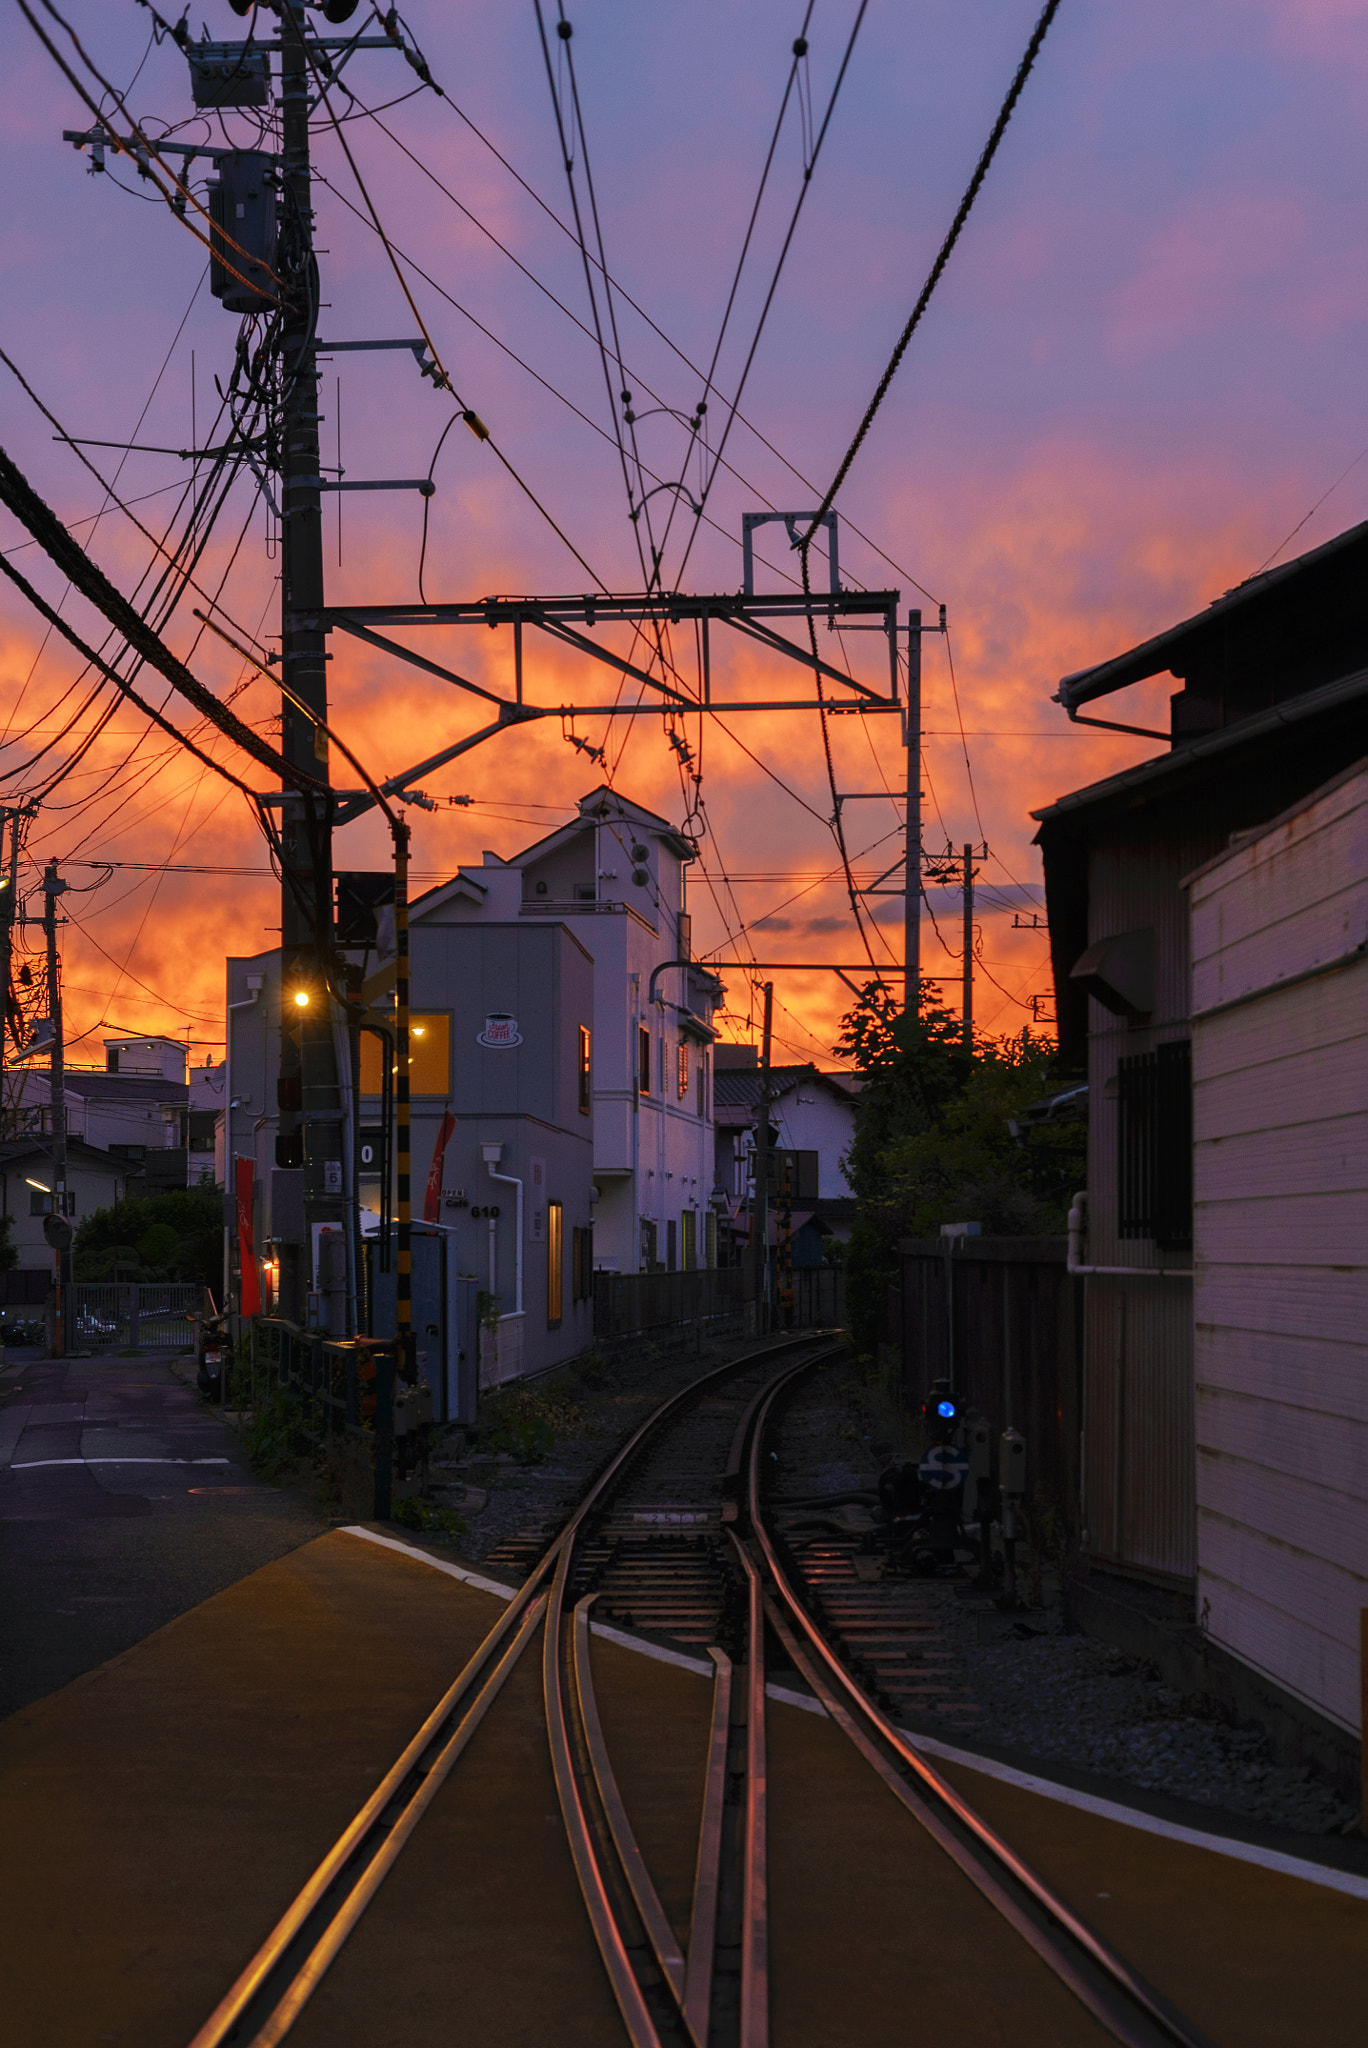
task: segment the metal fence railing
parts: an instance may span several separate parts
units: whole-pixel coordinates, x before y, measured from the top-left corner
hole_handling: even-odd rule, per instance
[[[755,1318],[755,1271],[749,1263],[744,1266],[634,1275],[594,1273],[594,1338],[611,1340],[672,1330],[715,1328],[725,1319]],[[844,1316],[844,1271],[838,1267],[795,1268],[782,1289],[773,1275],[769,1323],[772,1328],[838,1327]]]
[[[405,1476],[408,1468],[407,1426],[411,1421],[410,1390],[400,1386],[398,1340],[355,1339],[335,1340],[302,1330],[284,1318],[261,1317],[251,1324],[246,1362],[239,1362],[233,1398],[255,1415],[281,1390],[298,1404],[291,1425],[318,1450],[339,1441],[352,1443],[373,1479],[373,1514],[382,1520],[389,1516],[393,1478]]]

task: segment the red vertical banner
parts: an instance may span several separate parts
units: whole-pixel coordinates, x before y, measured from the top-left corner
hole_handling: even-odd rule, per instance
[[[436,1138],[424,1195],[423,1221],[431,1223],[439,1220],[445,1149],[455,1127],[455,1119],[449,1110],[444,1112]]]
[[[260,1281],[253,1241],[253,1198],[255,1163],[253,1159],[239,1157],[234,1162],[234,1181],[240,1266],[240,1313],[245,1316],[257,1316],[261,1311]]]

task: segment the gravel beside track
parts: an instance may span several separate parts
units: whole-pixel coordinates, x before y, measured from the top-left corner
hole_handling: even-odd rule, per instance
[[[947,1675],[978,1707],[971,1738],[1028,1759],[1060,1763],[1302,1835],[1340,1834],[1353,1825],[1356,1811],[1307,1768],[1291,1769],[1273,1761],[1261,1729],[1235,1726],[1167,1687],[1145,1665],[1094,1639],[1065,1634],[1058,1573],[1041,1570],[1038,1605],[1028,1559],[1021,1576],[1029,1606],[1017,1616],[999,1614],[990,1596],[975,1593],[964,1580],[925,1583],[920,1591],[940,1622]],[[795,1399],[782,1429],[783,1470],[778,1493],[794,1496],[871,1488],[885,1463],[918,1453],[910,1422],[898,1416],[851,1364],[815,1376]],[[943,1724],[927,1713],[914,1723],[956,1742],[966,1740],[964,1721]]]

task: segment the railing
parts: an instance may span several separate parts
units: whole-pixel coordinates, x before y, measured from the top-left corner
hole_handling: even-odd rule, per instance
[[[397,1341],[368,1339],[335,1340],[302,1330],[284,1318],[262,1318],[251,1324],[248,1362],[239,1366],[234,1397],[255,1414],[281,1389],[293,1395],[299,1406],[291,1425],[318,1450],[336,1441],[351,1442],[374,1482],[373,1507],[364,1512],[386,1520],[390,1512],[395,1456]],[[400,1477],[405,1476],[406,1445],[400,1444]]]
[[[594,1274],[594,1337],[612,1339],[717,1321],[724,1317],[741,1315],[754,1298],[753,1273],[745,1266],[637,1275],[614,1274],[600,1271]]]

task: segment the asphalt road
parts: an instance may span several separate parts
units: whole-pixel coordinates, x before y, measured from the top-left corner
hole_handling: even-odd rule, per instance
[[[320,1533],[326,1518],[298,1495],[264,1483],[251,1471],[236,1436],[162,1358],[103,1356],[88,1359],[22,1361],[0,1370],[0,1716],[9,1715],[139,1642],[156,1629]]]

